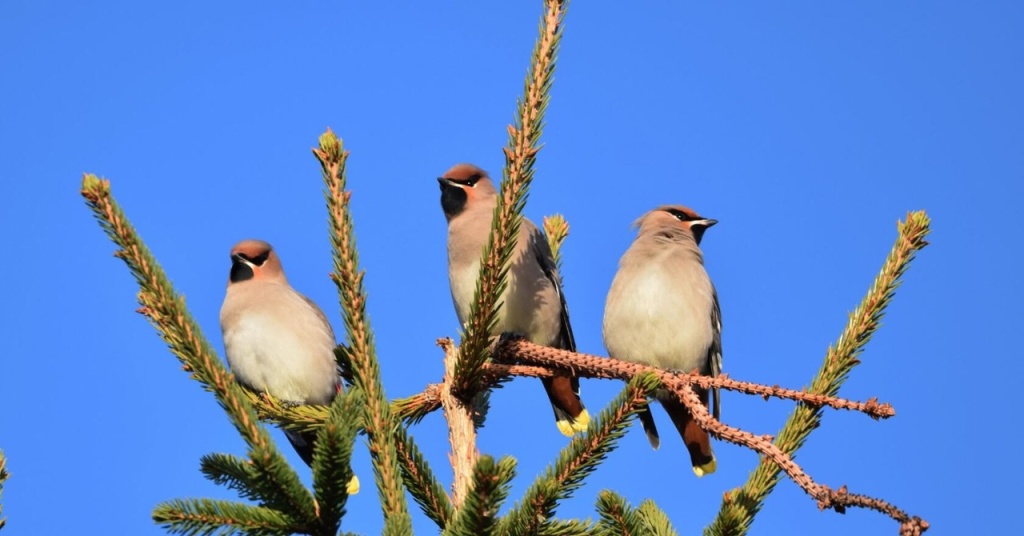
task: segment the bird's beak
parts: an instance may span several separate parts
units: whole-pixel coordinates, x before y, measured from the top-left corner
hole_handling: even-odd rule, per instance
[[[437,180],[439,184],[440,189],[443,191],[445,187],[455,187],[459,186],[449,179],[444,177],[438,177]]]
[[[709,228],[713,226],[718,223],[718,220],[707,218],[699,220],[695,220],[690,224],[695,224],[700,225],[706,228]]]

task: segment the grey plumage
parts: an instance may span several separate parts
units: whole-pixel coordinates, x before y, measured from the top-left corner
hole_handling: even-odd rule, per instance
[[[523,218],[508,273],[508,285],[499,300],[501,307],[493,335],[505,332],[521,333],[534,343],[572,351],[576,349],[558,271],[545,236],[532,222]],[[492,181],[482,169],[468,164],[459,164],[450,169],[439,179],[442,195],[442,207],[448,221],[449,282],[458,319],[463,325],[469,318],[480,269],[481,255],[490,234],[492,220],[497,201],[497,192]],[[570,376],[542,380],[555,414],[559,430],[568,435],[584,430],[589,422],[589,416],[580,399],[578,378]]]
[[[246,240],[235,245],[231,251],[232,264],[225,298],[219,315],[227,360],[238,382],[254,392],[267,393],[286,403],[298,405],[329,405],[341,388],[340,376],[334,356],[335,336],[327,318],[316,304],[292,288],[287,281],[280,260],[270,244],[257,240]],[[285,435],[306,464],[312,464],[315,432],[296,432],[285,430]],[[358,490],[358,481],[354,478],[349,488],[350,494]]]
[[[718,222],[698,216],[692,209],[679,206],[663,206],[647,213],[638,220],[639,232],[634,242],[623,256],[607,297],[603,325],[604,342],[610,356],[668,370],[688,373],[694,371],[716,377],[721,371],[722,354],[720,310],[716,291],[705,269],[699,243],[705,230]],[[696,473],[700,476],[714,471],[716,465],[707,434],[696,425],[683,405],[659,392],[656,397],[661,401],[686,443]],[[654,449],[660,444],[653,418],[648,409],[639,416]],[[720,411],[719,397],[716,390],[712,412],[717,419]],[[696,389],[706,406],[709,393]]]

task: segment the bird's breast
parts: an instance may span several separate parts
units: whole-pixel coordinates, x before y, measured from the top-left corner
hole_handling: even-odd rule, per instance
[[[711,287],[668,272],[657,266],[635,265],[629,272],[629,277],[617,275],[609,293],[604,320],[604,334],[606,347],[612,357],[655,366],[665,369],[689,371],[706,367],[708,349],[712,342],[713,333],[710,327]]]
[[[328,404],[333,398],[339,378],[333,351],[336,342],[323,324],[323,320],[297,292],[294,296],[272,295],[262,296],[263,300],[233,314],[230,324],[222,326],[227,360],[237,378],[245,385],[260,392],[267,392],[280,400],[300,404]]]

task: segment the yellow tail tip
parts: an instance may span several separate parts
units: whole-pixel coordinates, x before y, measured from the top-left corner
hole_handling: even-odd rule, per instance
[[[590,417],[587,410],[583,409],[581,413],[573,420],[560,420],[556,421],[556,425],[561,433],[566,436],[572,437],[573,435],[586,431],[590,422]]]
[[[351,479],[347,485],[347,494],[352,495],[357,494],[360,490],[360,484],[359,480],[357,476],[353,475]]]
[[[693,471],[698,478],[707,475],[711,474],[715,472],[717,468],[717,462],[713,455],[712,456],[711,461],[703,465],[693,467]]]

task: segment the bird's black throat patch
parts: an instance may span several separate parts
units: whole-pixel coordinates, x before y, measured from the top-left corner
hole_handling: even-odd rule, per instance
[[[465,208],[468,196],[464,189],[460,187],[442,183],[441,186],[441,205],[446,216],[449,220],[462,212]]]
[[[691,231],[693,234],[697,245],[700,245],[702,239],[705,231],[707,230],[707,227],[703,225],[691,225]]]
[[[254,276],[253,268],[241,260],[233,260],[229,278],[231,282],[236,283],[252,279]]]

